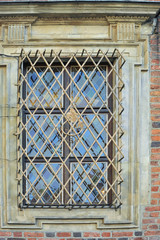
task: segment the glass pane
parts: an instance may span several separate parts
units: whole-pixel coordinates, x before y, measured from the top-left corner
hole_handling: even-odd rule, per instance
[[[71,73],[74,80],[75,84],[72,83],[71,88],[71,98],[75,100],[74,101],[77,107],[84,107],[88,105],[88,103],[92,104],[93,107],[101,107],[104,105],[103,101],[106,101],[107,91],[106,82],[105,84],[106,72],[106,67],[99,66],[100,72],[96,69],[94,70],[95,66],[89,66],[87,67],[83,67],[84,72],[82,70],[77,74],[76,74],[79,69],[78,67],[72,67]]]
[[[105,200],[106,202],[106,196],[107,186],[105,178],[106,179],[107,178],[105,170],[107,165],[107,163],[97,162],[98,167],[92,163],[82,163],[82,167],[77,163],[72,163],[72,172],[76,171],[73,175],[74,177],[72,181],[72,194],[74,201],[78,204],[88,204],[91,202],[94,204],[98,204],[99,202],[104,203]],[[102,200],[103,196],[105,198]],[[104,173],[104,176],[101,175]]]
[[[91,156],[95,157],[100,156],[105,156],[106,151],[108,150],[103,151],[105,152],[104,154],[102,150],[105,147],[108,140],[108,135],[106,131],[107,127],[106,125],[107,121],[107,114],[99,114],[96,118],[94,114],[86,114],[82,116],[84,120],[85,123],[80,130],[75,128],[77,132],[75,135],[73,132],[73,136],[71,138],[71,146],[75,156],[82,157],[85,155],[85,157]],[[86,153],[89,148],[89,153]]]
[[[62,75],[59,74],[62,70],[62,68],[60,67],[56,67],[52,68],[52,69],[54,73],[54,76],[50,70],[47,70],[47,72],[45,67],[36,67],[37,74],[33,69],[28,73],[28,82],[34,93],[33,94],[27,84],[27,90],[26,97],[30,94],[29,98],[27,101],[28,106],[36,108],[37,106],[41,107],[39,104],[38,100],[35,98],[37,97],[43,106],[43,107],[47,108],[57,107],[55,108],[62,107],[62,89],[59,83],[62,85]],[[56,101],[57,105],[55,103]]]
[[[27,130],[26,137],[26,147],[27,153],[29,157],[34,157],[37,153],[37,157],[42,155],[42,154],[46,157],[57,157],[59,153],[62,157],[62,137],[61,133],[62,121],[62,116],[57,114],[58,115],[50,115],[50,119],[45,115],[34,115],[34,118],[29,115],[26,116],[26,122],[28,122],[26,125]],[[41,153],[39,151],[40,149]]]
[[[38,163],[29,166],[29,162],[28,164],[26,164],[27,171],[26,172],[28,181],[26,181],[26,192],[27,194],[26,199],[31,203],[29,204],[33,204],[37,202],[37,204],[42,204],[43,202],[46,204],[51,204],[49,203],[57,204],[59,199],[59,203],[62,197],[60,192],[62,188],[62,167],[60,170],[61,164],[55,163],[50,163],[50,165],[46,167],[44,163]],[[49,185],[48,189],[47,185]],[[30,185],[32,184],[33,186]]]

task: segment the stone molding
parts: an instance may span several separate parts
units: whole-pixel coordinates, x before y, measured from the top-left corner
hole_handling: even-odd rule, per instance
[[[34,3],[26,4],[27,6],[26,8],[24,3],[20,4],[12,4],[12,8],[8,5],[3,4],[1,5],[0,14],[1,16],[12,15],[19,15],[23,16],[24,15],[28,15],[33,16],[33,15],[45,17],[43,16],[59,16],[61,17],[62,15],[67,16],[90,16],[88,15],[94,16],[117,15],[146,16],[151,17],[149,16],[153,16],[157,13],[156,12],[160,6],[159,2],[158,4],[152,3],[148,4],[144,2],[145,3],[140,3],[142,4],[130,2],[130,4],[122,2],[114,2],[114,4],[111,2],[103,2],[103,4],[98,2],[91,3],[87,2],[87,3],[83,2],[79,3],[75,2],[66,3],[63,2],[59,3],[52,3],[42,4]]]

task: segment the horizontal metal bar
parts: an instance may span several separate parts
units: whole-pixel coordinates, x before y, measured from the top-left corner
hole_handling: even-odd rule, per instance
[[[65,204],[67,205],[63,204],[60,205],[56,204],[44,204],[46,205],[40,204],[25,204],[24,203],[23,208],[110,208],[114,206],[111,204]],[[114,208],[116,208],[115,206]]]
[[[89,56],[86,55],[82,55],[84,56],[76,56],[76,60],[77,58],[79,62],[81,64],[83,64],[84,60]],[[44,67],[44,63],[45,63],[43,59],[41,57],[38,62],[35,65],[35,67],[42,67],[40,66]],[[70,58],[64,56],[60,56],[60,58],[65,65],[69,60]],[[48,65],[49,64],[50,64],[54,57],[54,53],[52,53],[52,57],[49,56],[45,58],[47,58]],[[63,66],[62,65],[58,59],[56,58],[54,62],[53,63],[53,65],[51,65],[51,67],[54,66],[54,64],[58,64],[59,66]],[[76,62],[73,57],[73,59],[69,62],[71,63],[67,66],[75,65],[78,66]],[[23,62],[25,67],[30,66],[29,62],[28,64],[28,59],[26,58]],[[94,64],[91,60],[90,58],[89,58],[86,64],[87,65],[94,66]],[[100,64],[98,65],[100,66],[104,64],[108,64],[106,59],[104,59],[106,58],[102,59]],[[109,58],[112,64],[113,64],[113,63],[116,58],[117,57],[111,57]],[[35,62],[37,58],[38,57],[34,57],[30,56],[30,60],[31,58],[32,62]],[[97,62],[99,61],[101,57],[97,57],[91,56],[94,57],[94,61]],[[85,65],[84,66],[85,68]]]
[[[91,113],[95,114],[96,112],[103,113],[101,114],[106,113],[108,114],[109,113],[108,109],[104,108],[103,108],[99,110],[98,108],[94,108],[93,107],[94,111],[92,109],[88,109],[90,108],[84,110],[83,108],[77,108],[77,111],[80,113],[84,112],[82,113],[85,114],[93,114]],[[60,110],[56,109],[48,108],[44,108],[50,115],[55,114],[62,114]],[[34,114],[34,115],[39,114],[45,114],[45,111],[44,110],[39,108],[40,109],[37,109],[35,113]],[[29,111],[26,109],[22,110],[26,113],[24,114],[29,114]],[[30,108],[30,111],[33,112],[35,111],[35,108]],[[62,108],[60,109],[64,112],[62,113],[65,113],[66,109]]]
[[[38,157],[32,162],[35,163],[46,163],[46,162],[43,158],[43,157]],[[96,162],[107,162],[107,163],[109,162],[107,158],[101,157],[97,160],[96,161],[97,157],[93,157],[93,160],[94,158]],[[57,157],[53,158],[48,162],[53,163],[62,163],[62,161]],[[89,162],[93,163],[93,161],[90,157],[86,157],[82,162],[83,163],[84,161],[84,163],[88,162],[91,163]],[[73,157],[69,157],[67,161],[71,162],[75,162],[76,164],[77,160]],[[24,160],[26,163],[30,163],[31,162],[27,159],[29,158],[24,158]],[[84,157],[77,157],[79,161],[82,161],[80,160]],[[49,160],[50,159],[49,157],[45,157],[45,158]],[[30,157],[31,161],[34,157]],[[63,160],[65,161],[65,159],[63,156],[62,159]]]

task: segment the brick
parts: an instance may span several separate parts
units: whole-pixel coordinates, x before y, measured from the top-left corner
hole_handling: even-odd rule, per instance
[[[160,167],[152,167],[151,170],[153,172],[160,172]]]
[[[117,238],[98,238],[98,240],[117,240]],[[84,240],[84,239],[83,238],[83,240]]]
[[[38,240],[59,240],[61,239],[53,238],[38,238]],[[17,238],[17,240],[18,240],[18,239]],[[63,238],[63,240],[64,240],[64,239]]]
[[[151,70],[160,70],[160,66],[156,65],[152,65],[151,68]]]
[[[15,237],[17,238],[7,238],[7,240],[27,240],[24,238],[19,238]]]
[[[157,186],[153,186],[155,187],[151,187],[151,191],[156,192],[158,191],[159,187]]]
[[[155,64],[159,65],[160,61],[157,59],[152,59],[151,62],[151,64]],[[155,41],[157,45],[157,40],[152,40],[150,41]]]
[[[151,161],[151,165],[154,166],[158,166],[159,165],[158,161]]]
[[[24,232],[24,237],[44,237],[44,233],[36,232]]]
[[[151,109],[160,109],[160,104],[156,103],[152,103],[151,105],[150,103]]]
[[[160,121],[160,116],[152,116],[151,119],[153,121]],[[160,102],[160,97],[159,100]]]
[[[71,233],[69,232],[59,232],[55,235],[57,235],[57,237],[71,237]]]
[[[146,238],[142,237],[135,237],[134,240],[144,240]]]
[[[22,232],[13,232],[13,237],[22,237]]]
[[[150,100],[152,102],[156,102],[154,103],[158,102],[159,104],[160,100],[160,97],[151,97]]]
[[[153,134],[151,135],[160,135],[160,129],[153,129],[151,133]],[[152,110],[155,111],[157,112],[157,111],[157,110]],[[158,109],[158,111],[158,112],[160,111]],[[160,113],[159,113],[159,114],[160,114]]]
[[[159,115],[160,114],[160,110],[151,110],[151,114],[154,115]],[[158,131],[158,130],[157,129],[157,131]]]
[[[160,154],[152,154],[151,157],[152,160],[160,160]]]
[[[94,232],[86,232],[82,235],[85,237],[100,237],[100,233]]]
[[[157,149],[151,149],[151,152],[154,153],[160,153],[160,148],[155,148]]]
[[[12,235],[11,232],[1,232],[0,230],[0,236],[11,236]]]
[[[55,237],[55,232],[47,232],[45,233],[46,237],[50,237],[48,238],[52,237]]]
[[[160,231],[145,231],[144,234],[146,236],[152,236],[156,235],[160,236]]]
[[[87,238],[87,240],[96,240],[96,238]],[[81,240],[86,240],[84,238]],[[104,240],[106,239],[101,238]],[[67,240],[68,240],[68,239],[67,238]],[[107,240],[108,240],[108,239],[107,238]]]
[[[160,141],[160,136],[153,136],[151,137],[152,141]]]
[[[73,237],[81,237],[82,236],[81,232],[73,232]]]
[[[102,235],[102,237],[110,237],[110,232],[103,232]]]
[[[150,40],[150,44],[154,44],[157,45],[157,38],[156,40],[154,39],[155,40]]]
[[[160,206],[152,206],[150,207],[146,207],[145,210],[148,211],[160,211]]]
[[[155,173],[157,174],[152,174],[151,176],[152,180],[154,178],[159,178],[159,174]]]
[[[160,71],[153,71],[152,73],[151,71],[151,76],[158,76],[159,78],[160,74]]]
[[[155,219],[143,219],[142,222],[144,224],[155,223]]]
[[[117,240],[117,238],[104,238],[100,237],[102,238],[97,238],[97,240]],[[85,240],[84,237],[83,240]],[[87,240],[88,240],[88,239],[87,238]]]
[[[151,90],[159,90],[160,88],[160,83],[159,85],[155,84],[151,84],[150,87]]]
[[[154,201],[152,198],[151,203],[153,205],[157,205],[158,203],[158,201],[154,199]]]
[[[152,142],[151,145],[151,147],[160,147],[160,142]]]
[[[128,240],[128,238],[118,238],[118,240]]]
[[[160,128],[160,122],[154,122],[153,124],[152,122],[152,127],[155,128]]]
[[[142,236],[142,231],[138,231],[133,234],[136,236]]]
[[[125,236],[129,237],[132,237],[133,236],[133,232],[113,232],[112,235],[114,237],[127,237]]]
[[[152,77],[151,80],[152,83],[160,83],[160,78],[156,77],[157,78]]]
[[[67,238],[67,240],[84,240],[81,238]]]
[[[26,240],[36,240],[36,238],[29,238]],[[18,239],[17,238],[17,240],[18,240]]]
[[[160,198],[160,193],[152,193],[151,196],[153,198]]]
[[[158,225],[151,225],[150,224],[149,229],[158,229]]]
[[[152,185],[160,185],[160,180],[154,180],[153,182],[152,180]]]
[[[153,91],[149,94],[151,94],[151,96],[160,96],[160,91]]]

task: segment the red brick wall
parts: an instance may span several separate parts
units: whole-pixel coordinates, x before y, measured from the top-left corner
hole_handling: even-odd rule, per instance
[[[62,240],[81,240],[79,239],[101,240],[160,240],[160,15],[157,29],[158,33],[154,34],[150,37],[150,65],[151,69],[150,88],[150,96],[151,130],[151,154],[150,163],[151,185],[151,200],[150,205],[146,206],[143,215],[142,223],[142,227],[139,231],[135,230],[125,230],[106,231],[88,232],[86,227],[86,232],[68,232],[66,228],[66,232],[36,232],[20,231],[16,232],[12,231],[0,231],[0,240],[38,240],[43,240],[47,239],[53,240],[57,239]]]
[[[19,3],[24,2],[34,2],[32,3],[37,2],[58,2],[63,1],[61,2],[66,1],[64,0],[0,0],[0,2],[4,2],[2,3],[9,2],[21,2]],[[133,0],[130,2],[160,2],[160,0]],[[67,1],[65,2],[73,1],[78,2],[76,1],[83,2],[88,1],[86,0],[66,0]],[[121,2],[125,2],[125,0],[121,0]],[[97,2],[99,2],[100,0],[97,0]],[[106,0],[102,0],[101,1],[105,1]],[[112,2],[111,0],[108,1]],[[96,1],[96,0],[92,0],[95,1]],[[113,0],[115,1],[117,0]],[[107,0],[106,1],[107,3]]]

